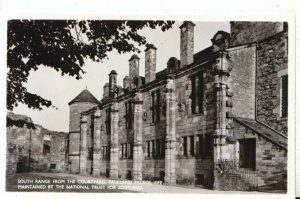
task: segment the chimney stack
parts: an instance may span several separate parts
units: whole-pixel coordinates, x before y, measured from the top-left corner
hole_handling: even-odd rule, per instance
[[[109,97],[109,83],[106,83],[103,87],[103,98]]]
[[[110,94],[112,93],[114,88],[116,87],[117,83],[117,72],[114,70],[112,70],[109,75],[109,86]]]
[[[155,80],[156,74],[156,52],[157,48],[152,44],[149,44],[145,50],[145,83],[151,82],[151,81]]]
[[[140,60],[138,56],[135,53],[129,60],[129,76],[132,80],[134,78],[132,77],[139,76],[139,60]]]
[[[125,76],[123,79],[123,88],[126,89],[130,89],[130,87],[131,81],[129,76]]]
[[[180,68],[181,68],[194,62],[193,58],[194,54],[194,28],[195,24],[193,22],[189,21],[184,21],[182,25],[179,28],[181,29],[180,48]]]

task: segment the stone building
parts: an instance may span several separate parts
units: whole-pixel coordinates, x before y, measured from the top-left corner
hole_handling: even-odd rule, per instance
[[[7,174],[12,174],[30,171],[40,171],[61,172],[65,172],[66,165],[65,164],[66,156],[66,152],[67,146],[66,146],[68,134],[63,132],[50,131],[46,129],[40,125],[35,124],[36,129],[30,129],[25,127],[19,128],[15,126],[7,127],[7,168],[6,170]],[[30,122],[32,122],[31,118],[23,115],[14,114],[10,112],[8,114],[8,118],[15,120],[24,120]]]
[[[211,40],[212,46],[194,54],[194,23],[186,21],[180,27],[180,60],[174,57],[169,58],[166,69],[156,72],[156,47],[150,44],[145,51],[145,77],[139,76],[139,56],[133,55],[129,60],[129,75],[124,78],[122,87],[117,82],[117,72],[113,70],[109,75],[109,82],[103,86],[103,98],[99,101],[86,89],[70,102],[70,139],[68,159],[70,172],[88,175],[137,180],[161,180],[168,184],[201,185],[220,190],[247,190],[261,186],[269,186],[286,189],[287,177],[287,133],[288,99],[287,52],[288,36],[286,24],[281,22],[230,22],[231,32],[218,31]]]

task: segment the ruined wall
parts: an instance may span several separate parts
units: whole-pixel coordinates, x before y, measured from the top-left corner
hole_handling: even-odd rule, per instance
[[[67,143],[66,142],[67,134],[63,133],[59,133],[55,135],[52,135],[51,138],[51,142],[50,140],[51,145],[50,154],[50,164],[55,164],[55,168],[52,169],[50,170],[62,172],[66,172],[67,164],[65,161],[66,161]],[[54,167],[54,165],[52,166]]]
[[[229,67],[233,69],[230,73],[229,84],[230,90],[233,94],[232,101],[233,105],[232,112],[235,116],[248,118],[255,119],[255,79],[256,73],[255,75],[256,67],[256,45],[247,45],[228,49],[229,53],[229,63],[228,61]]]
[[[258,54],[257,77],[257,119],[262,122],[270,126],[274,129],[278,131],[287,135],[287,117],[281,117],[281,92],[282,84],[281,86],[282,75],[287,75],[288,61],[288,56],[287,52],[288,48],[287,43],[287,31],[280,34],[265,40],[259,43]]]
[[[14,126],[12,127],[7,127],[7,172],[12,174],[17,172],[34,171],[48,171],[65,172],[65,146],[67,134],[60,132],[49,131],[41,126],[35,124],[36,130],[25,128],[27,127],[19,128]],[[44,142],[50,146],[50,150],[46,153],[44,151]],[[14,116],[12,113],[8,116],[13,119],[19,119],[18,115]],[[51,168],[51,164],[56,164],[55,168]]]
[[[253,42],[260,41],[266,38],[276,34],[284,30],[284,26],[283,22],[230,22],[231,36],[231,45],[236,46],[234,45],[239,45]]]

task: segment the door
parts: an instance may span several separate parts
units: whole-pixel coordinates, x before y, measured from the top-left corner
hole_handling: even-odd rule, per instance
[[[247,168],[253,170],[257,169],[256,168],[256,139],[250,138],[252,139],[243,139],[239,140],[240,151],[239,162],[240,168]]]

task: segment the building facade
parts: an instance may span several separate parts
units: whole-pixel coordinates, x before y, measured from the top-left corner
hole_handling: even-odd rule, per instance
[[[180,26],[180,60],[174,57],[169,58],[166,69],[156,72],[156,47],[150,44],[145,51],[145,77],[139,76],[139,56],[133,55],[129,60],[129,75],[123,78],[123,86],[117,85],[117,71],[111,71],[108,83],[103,86],[103,98],[99,101],[86,89],[70,102],[70,126],[68,156],[69,172],[97,176],[104,176],[115,179],[150,180],[160,180],[168,184],[200,185],[220,190],[246,190],[260,186],[271,186],[286,189],[287,179],[287,159],[288,69],[287,51],[288,35],[286,24],[281,22],[231,22],[231,32],[218,31],[211,40],[212,46],[194,54],[194,23],[187,21]]]

